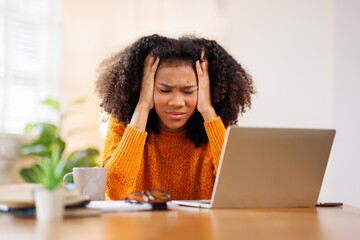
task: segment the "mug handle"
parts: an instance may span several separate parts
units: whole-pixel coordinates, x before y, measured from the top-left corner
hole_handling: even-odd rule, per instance
[[[64,183],[67,177],[72,175],[73,177],[73,172],[72,172],[65,174],[63,178],[63,181]]]

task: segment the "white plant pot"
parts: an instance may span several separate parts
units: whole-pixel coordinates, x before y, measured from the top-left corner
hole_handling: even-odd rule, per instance
[[[36,216],[38,220],[43,221],[50,221],[59,220],[63,219],[64,213],[64,189],[50,190],[43,189],[39,189],[34,192],[36,211]]]

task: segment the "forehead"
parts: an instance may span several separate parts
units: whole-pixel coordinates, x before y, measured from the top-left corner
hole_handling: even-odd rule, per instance
[[[155,84],[159,83],[163,83],[172,86],[177,86],[196,85],[197,83],[197,77],[194,68],[187,63],[183,62],[176,62],[172,63],[164,63],[159,66],[157,70],[155,80]]]

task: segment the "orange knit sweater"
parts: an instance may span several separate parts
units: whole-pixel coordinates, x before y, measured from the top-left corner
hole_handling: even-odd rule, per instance
[[[220,118],[204,123],[209,142],[196,149],[193,142],[186,138],[186,130],[178,133],[167,133],[162,131],[158,134],[153,133],[148,135],[147,132],[141,132],[130,124],[126,127],[115,118],[111,116],[110,120],[103,153],[101,167],[108,167],[108,177],[105,198],[107,200],[123,200],[127,194],[136,191],[158,189],[165,190],[170,194],[172,199],[210,199],[216,174],[226,130]]]

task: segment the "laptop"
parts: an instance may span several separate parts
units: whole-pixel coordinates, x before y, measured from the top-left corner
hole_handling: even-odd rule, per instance
[[[316,206],[331,149],[335,134],[335,129],[306,129],[284,128],[263,128],[230,126],[227,130],[223,145],[221,156],[212,194],[211,200],[202,200],[198,201],[186,200],[171,201],[177,205],[207,208],[253,208],[286,207],[312,207]]]

